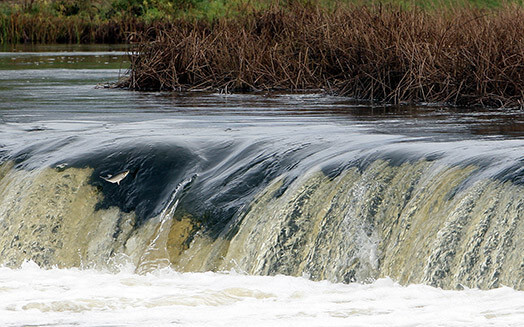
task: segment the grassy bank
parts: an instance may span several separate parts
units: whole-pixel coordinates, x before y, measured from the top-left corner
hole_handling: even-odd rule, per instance
[[[507,5],[496,10],[468,7],[427,10],[414,7],[406,8],[399,6],[347,6],[330,10],[314,5],[297,5],[286,7],[275,7],[234,18],[223,18],[210,21],[202,20],[195,22],[179,20],[169,28],[159,29],[138,35],[139,44],[133,57],[130,77],[123,85],[138,90],[220,89],[233,91],[322,89],[327,92],[383,102],[398,103],[404,102],[417,103],[423,102],[491,106],[519,106],[524,99],[524,10],[519,6]]]
[[[29,43],[125,43],[130,33],[146,30],[149,26],[154,26],[169,18],[166,10],[166,15],[157,13],[144,7],[141,0],[99,0],[91,1],[69,0],[20,0],[18,1],[0,1],[0,44]]]
[[[479,8],[491,8],[500,6],[500,2],[495,0],[326,0],[93,0],[89,1],[79,0],[0,0],[0,44],[17,43],[125,43],[128,35],[135,32],[143,32],[152,26],[169,25],[176,20],[193,21],[211,21],[224,18],[236,18],[255,12],[265,11],[272,7],[292,7],[298,4],[314,3],[326,10],[330,11],[338,7],[351,5],[390,4],[404,8],[420,8],[426,10],[438,10],[445,8],[471,6]],[[515,0],[519,4],[522,0]]]
[[[93,0],[89,1],[79,0],[0,0],[0,44],[33,43],[124,43],[128,41],[128,36],[137,32],[143,32],[152,27],[156,28],[161,25],[169,25],[175,20],[180,19],[188,21],[206,20],[210,21],[222,17],[233,17],[255,10],[263,10],[279,0],[235,0],[231,1],[225,0]]]

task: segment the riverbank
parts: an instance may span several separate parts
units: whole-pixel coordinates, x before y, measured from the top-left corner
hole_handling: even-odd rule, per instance
[[[0,44],[43,44],[66,43],[75,44],[98,43],[127,43],[129,34],[145,30],[150,27],[155,26],[170,18],[167,11],[163,14],[155,15],[137,0],[99,0],[91,1],[69,0],[58,0],[46,1],[42,0],[20,1],[15,1],[0,2]]]
[[[479,8],[495,8],[501,6],[500,2],[491,0],[431,0],[415,1],[393,0],[374,0],[370,1],[356,0],[235,0],[231,1],[221,0],[154,0],[150,1],[132,0],[5,0],[0,2],[0,44],[35,43],[53,44],[58,43],[128,43],[128,35],[138,32],[142,33],[151,28],[156,28],[160,25],[171,25],[176,19],[188,22],[203,21],[211,21],[224,18],[236,18],[267,10],[272,7],[292,8],[298,5],[317,6],[328,12],[338,7],[357,6],[373,4],[386,4],[400,6],[404,8],[417,8],[427,10],[439,10],[443,8],[471,6]]]
[[[232,1],[218,0],[182,0],[178,1],[164,0],[144,1],[140,0],[93,0],[89,1],[77,0],[6,0],[0,2],[0,44],[17,44],[21,43],[40,44],[70,43],[75,44],[102,43],[128,43],[130,35],[171,24],[175,20],[193,21],[204,20],[211,21],[220,17],[233,17],[253,11],[262,10],[272,3],[279,3],[275,0],[236,0]],[[326,4],[336,2],[333,0],[325,0]]]
[[[472,8],[451,9],[432,11],[394,6],[353,6],[327,11],[315,6],[278,7],[231,19],[192,22],[178,21],[173,25],[138,35],[138,44],[132,57],[130,77],[120,85],[138,90],[219,89],[223,91],[283,90],[320,90],[330,93],[387,103],[438,103],[503,107],[521,106],[524,96],[524,10],[520,7],[508,5],[495,10]]]

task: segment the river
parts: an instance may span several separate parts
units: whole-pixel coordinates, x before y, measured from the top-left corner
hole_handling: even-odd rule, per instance
[[[104,87],[126,73],[125,48],[106,46],[18,46],[0,52],[0,324],[7,326],[238,326],[242,325],[367,326],[519,326],[524,318],[524,115],[522,109],[493,109],[449,108],[428,104],[421,106],[381,106],[342,97],[307,93],[275,93],[225,94],[218,91],[165,93],[130,91]]]

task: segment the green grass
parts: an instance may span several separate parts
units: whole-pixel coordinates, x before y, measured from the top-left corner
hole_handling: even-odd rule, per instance
[[[287,6],[291,3],[300,3],[304,5],[318,4],[325,8],[335,8],[339,6],[375,4],[379,3],[387,5],[393,5],[408,8],[417,7],[427,9],[436,9],[446,7],[456,7],[471,6],[485,8],[497,8],[508,2],[515,3],[522,5],[522,0],[499,1],[495,0],[234,0],[230,1],[226,0],[95,0],[91,1],[75,0],[21,0],[17,1],[5,1],[0,3],[0,15],[6,16],[18,13],[34,15],[40,14],[60,17],[79,16],[86,18],[111,19],[132,16],[141,18],[147,21],[166,19],[194,17],[212,19],[225,16],[238,14],[247,10],[260,10],[273,5]]]

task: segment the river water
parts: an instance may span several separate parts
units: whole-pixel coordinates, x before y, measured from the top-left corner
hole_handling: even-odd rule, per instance
[[[316,94],[191,92],[179,93],[136,92],[103,87],[125,73],[127,66],[124,49],[110,46],[19,46],[0,53],[0,324],[7,326],[232,326],[241,325],[378,326],[519,326],[524,318],[524,124],[524,112],[519,109],[475,110],[427,105],[416,107],[375,106],[347,98]]]

